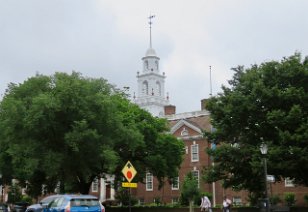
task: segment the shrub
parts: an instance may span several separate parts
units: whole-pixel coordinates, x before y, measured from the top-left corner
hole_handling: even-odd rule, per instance
[[[32,204],[32,198],[26,195],[23,195],[21,201],[24,202],[29,202],[27,203]]]
[[[161,201],[160,197],[155,197],[154,199],[154,203],[158,206],[159,205],[161,205]]]
[[[308,194],[305,194],[304,197],[304,201],[308,206]]]
[[[281,202],[280,196],[278,195],[274,195],[270,197],[270,201],[271,205],[276,205]]]
[[[259,195],[255,193],[252,192],[248,194],[248,198],[247,199],[249,203],[250,206],[257,206],[258,204],[259,199]]]
[[[295,196],[295,194],[291,192],[288,192],[284,193],[284,199],[287,205],[290,206],[294,205],[296,201]]]
[[[136,205],[138,202],[137,198],[133,196],[129,193],[129,189],[120,188],[117,192],[115,196],[115,199],[119,202],[121,202],[123,206],[128,206],[129,204],[129,200],[131,205],[131,206]]]

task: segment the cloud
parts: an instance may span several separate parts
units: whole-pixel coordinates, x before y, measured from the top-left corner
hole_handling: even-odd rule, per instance
[[[125,86],[130,87],[130,95],[137,91],[137,84],[136,73],[142,69],[141,59],[149,46],[149,27],[147,17],[151,14],[155,15],[152,31],[153,46],[160,58],[161,71],[166,73],[165,87],[170,96],[170,102],[177,106],[177,112],[200,110],[200,100],[209,97],[210,91],[209,66],[212,66],[212,84],[213,94],[221,92],[220,88],[222,84],[226,85],[233,74],[231,68],[240,65],[248,67],[252,64],[272,60],[278,60],[299,50],[304,55],[308,55],[308,45],[306,41],[308,36],[308,14],[306,10],[308,2],[304,0],[283,1],[279,0],[268,1],[264,0],[255,1],[251,0],[216,0],[170,1],[158,0],[154,1],[146,0],[63,0],[29,0],[25,1],[13,0],[7,1],[1,0],[0,15],[0,95],[4,93],[5,88],[9,82],[19,83],[38,72],[42,74],[51,75],[56,71],[69,72],[73,70],[80,72],[85,76],[94,77],[102,77],[121,88]]]

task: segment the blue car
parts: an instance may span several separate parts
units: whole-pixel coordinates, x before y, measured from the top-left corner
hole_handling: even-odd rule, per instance
[[[105,212],[105,208],[104,207],[99,201],[97,197],[90,195],[70,195],[66,194],[60,196],[56,198],[51,202],[50,202],[48,206],[44,208],[44,212]]]
[[[61,195],[50,195],[52,196],[48,196],[42,199],[39,203],[40,204],[34,204],[29,206],[26,210],[26,212],[42,212],[44,207],[45,209],[50,203],[51,202],[56,199],[56,198],[60,196]]]

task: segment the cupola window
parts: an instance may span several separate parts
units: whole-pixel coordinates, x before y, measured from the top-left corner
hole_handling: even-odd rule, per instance
[[[157,81],[156,84],[156,92],[158,96],[161,96],[161,85],[159,81]]]
[[[142,94],[147,95],[148,95],[148,82],[146,81],[144,81],[142,85]]]
[[[149,64],[147,60],[145,60],[145,64],[143,65],[145,65],[145,69],[149,69]]]

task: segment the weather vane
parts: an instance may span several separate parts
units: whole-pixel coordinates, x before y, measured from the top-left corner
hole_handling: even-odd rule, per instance
[[[210,74],[210,97],[212,97],[212,83],[211,70],[211,68],[213,67],[209,66]]]
[[[151,29],[151,25],[153,24],[152,20],[155,16],[156,15],[151,15],[147,18],[149,19],[149,23],[148,21],[150,28],[150,48],[152,48],[152,42]]]

